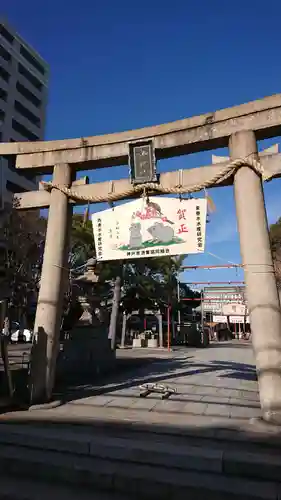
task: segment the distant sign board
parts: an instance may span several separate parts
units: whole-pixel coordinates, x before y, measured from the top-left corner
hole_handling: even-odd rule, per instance
[[[209,312],[215,314],[222,314],[222,309],[221,304],[217,303],[209,303],[204,302],[203,307],[204,312]]]
[[[229,316],[229,322],[235,324],[244,323],[245,317],[243,316]]]
[[[204,292],[204,298],[203,307],[205,312],[212,312],[215,314],[223,315],[230,314],[232,313],[227,313],[223,310],[223,306],[227,304],[245,304],[245,297],[244,286],[234,287],[236,286],[227,286],[221,287],[218,286],[214,287],[205,287]]]
[[[204,252],[205,242],[207,204],[206,199],[200,199],[182,200],[175,198],[152,197],[148,200],[140,199],[97,213],[92,216],[93,229],[97,256],[98,261],[118,260],[200,253]]]
[[[227,315],[233,315],[244,316],[246,312],[246,307],[244,304],[234,303],[229,303],[227,304],[222,304],[222,308],[223,314]]]
[[[216,323],[227,323],[227,316],[221,315],[214,315],[213,318],[213,322]]]

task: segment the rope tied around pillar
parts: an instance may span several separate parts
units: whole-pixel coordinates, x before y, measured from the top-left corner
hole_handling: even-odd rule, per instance
[[[223,182],[235,174],[241,167],[248,167],[255,171],[258,175],[259,174],[264,182],[269,180],[273,176],[266,174],[260,161],[253,157],[249,157],[237,159],[230,161],[228,165],[224,166],[218,173],[205,182],[195,184],[190,186],[186,186],[179,184],[173,187],[165,187],[159,183],[149,183],[132,186],[120,193],[116,193],[112,190],[106,195],[98,196],[100,195],[90,196],[82,195],[71,188],[68,188],[52,182],[40,181],[44,189],[50,191],[56,189],[68,196],[70,199],[94,203],[105,202],[109,202],[109,203],[123,199],[132,197],[137,194],[143,195],[144,191],[147,195],[152,193],[167,194],[184,194],[197,192]]]

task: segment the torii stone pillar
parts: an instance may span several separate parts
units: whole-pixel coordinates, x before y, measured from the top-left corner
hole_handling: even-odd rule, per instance
[[[110,319],[109,331],[108,336],[111,342],[111,346],[112,350],[116,350],[116,334],[118,317],[119,309],[121,294],[121,277],[117,275],[115,282],[113,297],[112,305],[112,309]]]
[[[253,345],[256,362],[262,413],[264,419],[273,423],[281,423],[281,313],[270,245],[262,182],[260,176],[248,167],[242,167],[236,172],[234,180],[234,190],[242,260],[245,276],[246,289],[250,318]],[[229,147],[232,159],[250,156],[258,157],[256,139],[253,131],[244,131],[231,135]]]
[[[163,348],[163,320],[161,311],[158,311],[157,315],[159,330],[159,347],[162,348]]]
[[[125,341],[126,331],[127,319],[127,315],[125,311],[123,311],[122,329],[121,338],[121,342],[120,346],[121,348],[125,348]]]
[[[35,342],[32,350],[30,378],[30,394],[32,403],[49,401],[51,397],[55,378],[56,361],[59,349],[59,338],[62,315],[63,299],[68,276],[68,265],[67,261],[70,231],[68,227],[71,223],[72,208],[68,201],[68,196],[54,188],[51,193],[43,264],[41,276],[41,283],[38,300],[34,330],[35,334]],[[70,187],[72,179],[70,166],[66,163],[54,166],[53,182],[62,186]]]

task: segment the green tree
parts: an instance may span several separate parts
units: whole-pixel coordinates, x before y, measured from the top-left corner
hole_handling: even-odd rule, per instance
[[[72,221],[71,235],[70,250],[70,259],[71,267],[78,267],[84,264],[91,257],[95,256],[95,248],[93,235],[92,224],[90,220],[84,220],[84,216],[80,214],[73,214]]]
[[[180,257],[162,257],[141,259],[126,263],[124,267],[124,281],[125,297],[124,304],[127,309],[131,309],[138,305],[141,309],[148,308],[154,308],[156,304],[162,309],[167,307],[168,303],[173,309],[177,301],[177,277],[184,259],[184,255]]]
[[[27,313],[31,306],[36,300],[36,298],[42,262],[46,229],[46,219],[40,216],[39,211],[22,211],[12,210],[8,215],[4,231],[7,247],[7,274],[10,286],[11,297],[10,306],[10,310],[15,319],[19,319]]]
[[[270,238],[273,258],[276,277],[278,288],[281,288],[281,216],[276,222],[270,226]]]
[[[200,292],[196,292],[192,291],[188,285],[184,283],[180,283],[180,301],[179,308],[183,318],[185,315],[189,315],[191,314],[193,309],[197,307],[201,304],[201,296]]]

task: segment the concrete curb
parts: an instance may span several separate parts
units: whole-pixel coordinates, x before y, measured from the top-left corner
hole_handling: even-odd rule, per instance
[[[133,437],[117,437],[102,435],[94,436],[90,434],[77,435],[74,431],[61,433],[57,431],[43,433],[35,429],[26,429],[21,432],[8,432],[0,429],[0,457],[4,458],[6,453],[9,459],[10,452],[24,456],[25,451],[31,458],[33,453],[60,453],[61,457],[77,459],[84,458],[96,460],[107,460],[126,463],[142,464],[165,468],[169,470],[202,471],[215,474],[281,482],[281,456],[264,451],[262,447],[253,452],[245,452],[245,450],[229,450],[226,443],[222,443],[220,447],[212,447],[212,442],[208,442],[203,446],[195,446],[155,440],[137,440]]]
[[[48,481],[52,484],[56,483],[80,486],[84,488],[93,488],[128,494],[133,498],[154,498],[158,499],[187,498],[197,495],[196,499],[224,499],[227,494],[228,499],[260,499],[277,500],[279,487],[278,482],[266,481],[256,481],[239,477],[227,477],[221,474],[213,474],[200,471],[195,472],[136,463],[126,463],[118,461],[106,460],[100,458],[76,456],[56,452],[21,449],[9,446],[0,448],[0,468],[3,474],[13,477],[24,477],[39,480]]]
[[[281,431],[280,427],[262,423],[259,421],[253,422],[252,420],[247,423],[228,419],[210,419],[210,417],[185,415],[185,416],[178,415],[173,422],[168,414],[168,421],[164,414],[149,414],[150,422],[141,421],[138,416],[132,412],[124,418],[124,412],[121,410],[112,410],[110,415],[104,413],[104,408],[100,408],[98,412],[96,407],[94,413],[91,409],[88,416],[78,417],[65,412],[67,410],[62,407],[55,411],[36,409],[35,411],[23,412],[12,412],[0,416],[0,427],[7,425],[26,425],[32,423],[33,426],[43,426],[47,428],[67,426],[80,428],[86,426],[96,429],[101,429],[116,432],[122,432],[143,433],[157,435],[196,437],[207,439],[211,439],[249,443],[256,443],[277,448],[281,448]]]
[[[53,409],[60,407],[62,405],[62,401],[60,400],[56,400],[48,403],[36,404],[37,405],[32,405],[27,409],[30,411],[44,410]]]
[[[185,447],[171,444],[167,445],[161,442],[149,442],[137,441],[132,439],[101,436],[94,437],[90,436],[81,436],[77,439],[75,435],[69,435],[62,438],[57,434],[41,436],[34,433],[23,433],[4,434],[0,433],[0,456],[3,450],[16,449],[22,452],[24,448],[29,452],[45,451],[65,453],[68,455],[78,455],[100,459],[146,464],[176,468],[186,470],[204,470],[218,473],[222,473],[222,468],[223,452],[219,450],[207,448],[202,448],[194,446]]]

